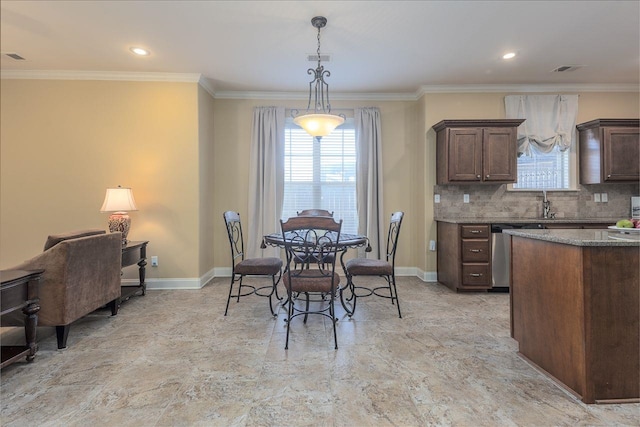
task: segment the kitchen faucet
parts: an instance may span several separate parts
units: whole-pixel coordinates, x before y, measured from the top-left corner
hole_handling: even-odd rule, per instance
[[[550,212],[550,210],[551,202],[548,200],[546,190],[543,190],[543,218],[546,219],[553,218],[555,217],[555,213]]]

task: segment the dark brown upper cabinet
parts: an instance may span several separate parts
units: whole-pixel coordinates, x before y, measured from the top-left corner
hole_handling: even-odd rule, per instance
[[[619,183],[638,182],[640,178],[640,119],[597,119],[577,125],[579,136],[580,184],[586,184]]]
[[[433,126],[436,136],[436,168],[437,184],[502,183],[514,183],[517,179],[517,127],[525,120],[521,119],[498,119],[494,120],[444,120]]]

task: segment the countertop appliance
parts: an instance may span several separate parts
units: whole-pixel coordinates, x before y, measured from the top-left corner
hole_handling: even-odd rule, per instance
[[[519,224],[509,224],[497,223],[491,225],[491,243],[492,265],[492,289],[495,291],[508,291],[510,284],[510,236],[501,232],[506,229],[541,229],[545,227],[541,223]]]

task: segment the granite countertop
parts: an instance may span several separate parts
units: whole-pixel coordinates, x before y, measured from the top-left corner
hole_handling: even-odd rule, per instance
[[[625,231],[611,230],[589,229],[545,229],[541,230],[535,229],[516,229],[514,230],[504,230],[503,233],[515,236],[547,241],[578,246],[625,246],[640,247],[640,231]]]
[[[457,218],[435,218],[435,221],[458,224],[533,224],[537,223],[546,224],[560,223],[589,224],[603,224],[614,225],[621,218],[559,218],[553,219],[531,218],[502,218],[492,217],[486,218],[464,217],[459,217]]]

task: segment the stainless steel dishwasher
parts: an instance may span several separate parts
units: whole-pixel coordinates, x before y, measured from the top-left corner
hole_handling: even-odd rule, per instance
[[[492,265],[492,288],[495,290],[508,290],[510,286],[510,236],[502,233],[504,229],[542,229],[543,225],[539,223],[532,224],[491,224],[491,243]]]

